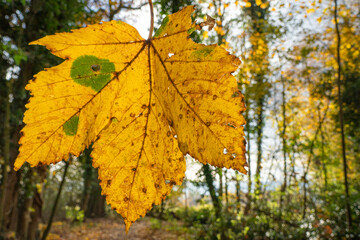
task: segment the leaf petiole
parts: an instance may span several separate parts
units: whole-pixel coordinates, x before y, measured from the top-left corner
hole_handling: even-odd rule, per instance
[[[152,0],[148,0],[150,8],[151,19],[151,23],[149,33],[148,39],[146,40],[150,41],[151,39],[154,28],[154,16],[153,5]]]

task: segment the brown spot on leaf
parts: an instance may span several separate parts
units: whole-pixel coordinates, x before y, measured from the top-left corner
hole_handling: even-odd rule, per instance
[[[172,120],[168,120],[169,126],[173,127],[174,123]]]
[[[101,66],[98,64],[93,64],[95,65],[91,65],[91,67],[92,71],[97,72],[99,72],[101,70]]]
[[[188,144],[185,142],[179,142],[179,148],[183,154],[187,153],[188,151]]]

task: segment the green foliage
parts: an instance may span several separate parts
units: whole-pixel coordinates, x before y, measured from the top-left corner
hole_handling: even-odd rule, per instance
[[[83,210],[82,211],[78,205],[74,207],[69,206],[65,206],[66,215],[66,219],[73,223],[79,223],[83,222],[85,216]]]

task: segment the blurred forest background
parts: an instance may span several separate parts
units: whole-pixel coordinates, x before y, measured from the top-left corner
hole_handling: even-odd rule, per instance
[[[207,165],[202,165],[187,157],[187,177],[182,186],[175,188],[169,197],[130,229],[128,239],[360,239],[360,27],[360,2],[356,0],[296,0],[292,1],[268,0],[160,0],[155,2],[157,27],[165,15],[175,12],[187,5],[196,5],[199,22],[208,14],[216,19],[217,26],[211,31],[203,30],[192,35],[194,41],[221,45],[243,61],[236,75],[239,88],[245,96],[247,108],[246,119],[247,156],[249,171],[247,176],[225,169],[217,169]],[[125,239],[121,218],[107,206],[98,184],[97,170],[92,167],[89,148],[79,157],[56,165],[31,168],[28,164],[15,173],[13,165],[17,155],[23,115],[29,94],[24,88],[33,75],[44,69],[58,64],[62,61],[40,46],[29,46],[28,43],[44,36],[109,20],[122,20],[136,26],[149,26],[149,6],[146,0],[0,0],[0,167],[0,239]]]

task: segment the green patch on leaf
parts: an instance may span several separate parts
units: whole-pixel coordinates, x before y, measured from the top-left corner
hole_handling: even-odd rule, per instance
[[[240,96],[239,92],[236,92],[232,94],[232,98],[239,97]]]
[[[66,135],[70,136],[74,136],[77,132],[79,120],[79,116],[76,115],[71,118],[63,125],[63,129]]]
[[[189,29],[188,28],[187,33],[190,35],[197,29],[194,27]]]
[[[214,47],[210,46],[208,47],[204,47],[203,49],[195,51],[191,54],[191,57],[197,58],[201,59],[207,57],[214,49]]]
[[[160,27],[156,32],[154,36],[155,37],[156,37],[160,36],[162,32],[163,32],[169,21],[169,17],[167,15],[163,20],[161,25]]]
[[[101,90],[111,79],[111,73],[115,71],[115,67],[113,63],[106,59],[100,59],[95,56],[89,55],[84,55],[79,57],[73,62],[71,72],[71,78],[77,83],[84,86],[90,87],[97,92]]]

